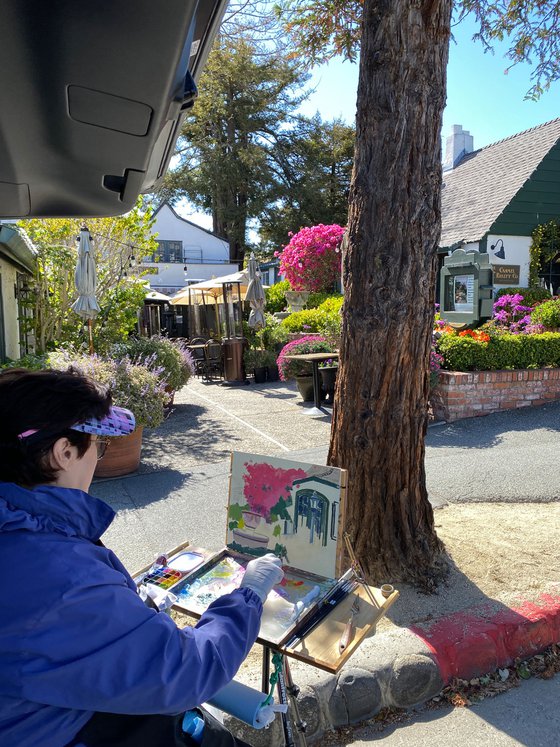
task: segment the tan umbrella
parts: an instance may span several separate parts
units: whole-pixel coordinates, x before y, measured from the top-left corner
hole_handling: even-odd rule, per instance
[[[176,305],[181,305],[204,304],[206,300],[211,298],[214,302],[219,303],[223,302],[223,283],[240,283],[241,296],[244,300],[249,282],[249,278],[246,271],[242,271],[204,281],[187,286],[176,293],[171,299],[170,303]]]
[[[257,263],[253,252],[251,253],[248,264],[247,270],[249,279],[249,283],[246,294],[246,298],[249,302],[251,309],[248,321],[249,326],[255,329],[263,328],[266,324],[264,313],[266,298],[262,282],[257,267]]]
[[[87,321],[88,325],[90,355],[93,351],[92,321],[100,311],[95,295],[97,278],[95,264],[91,248],[91,236],[85,224],[81,229],[78,239],[79,244],[78,251],[78,260],[75,273],[75,283],[79,296],[70,308]]]

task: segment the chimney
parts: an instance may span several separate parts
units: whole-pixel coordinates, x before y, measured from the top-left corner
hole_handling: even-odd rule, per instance
[[[447,137],[445,158],[442,170],[447,171],[453,169],[458,163],[464,155],[473,152],[473,138],[468,131],[463,130],[462,125],[453,125],[451,135]]]

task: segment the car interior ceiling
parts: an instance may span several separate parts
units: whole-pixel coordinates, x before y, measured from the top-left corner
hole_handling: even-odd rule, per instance
[[[227,0],[170,0],[156,4],[153,0],[98,0],[92,4],[73,0],[3,0],[0,4],[0,89],[3,95],[0,110],[0,218],[99,216],[120,215],[133,207],[139,193],[153,191],[162,180],[173,152],[183,118],[196,97],[196,84],[227,5]]]

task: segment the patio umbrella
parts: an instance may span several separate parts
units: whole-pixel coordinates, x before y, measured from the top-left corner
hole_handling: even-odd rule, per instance
[[[251,310],[248,322],[249,326],[256,329],[263,328],[266,323],[264,313],[264,309],[266,301],[263,285],[257,267],[257,263],[254,254],[251,253],[248,264],[247,270],[249,281],[246,294],[246,298],[249,302]]]
[[[78,260],[75,273],[75,283],[79,296],[70,308],[87,321],[88,325],[90,355],[93,354],[92,320],[96,317],[100,309],[95,297],[96,283],[96,271],[90,243],[91,236],[86,226],[82,226],[78,240],[79,244],[78,251]]]

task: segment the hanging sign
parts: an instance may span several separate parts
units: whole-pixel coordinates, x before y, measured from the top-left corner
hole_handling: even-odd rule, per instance
[[[519,284],[520,278],[520,265],[492,264],[493,276],[493,283],[496,284],[510,285],[514,286]]]

